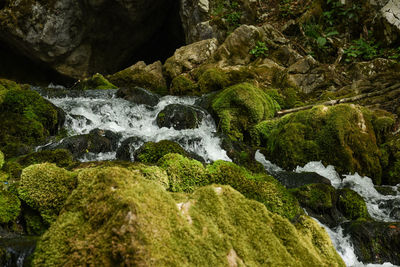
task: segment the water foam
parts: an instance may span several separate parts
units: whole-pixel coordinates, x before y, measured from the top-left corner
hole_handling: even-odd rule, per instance
[[[150,141],[157,142],[163,140],[172,140],[178,142],[183,148],[200,156],[207,162],[218,160],[220,159],[230,161],[225,151],[220,146],[221,141],[216,135],[217,129],[212,117],[203,109],[204,117],[198,128],[194,129],[177,130],[165,127],[159,128],[156,123],[156,118],[159,112],[163,110],[167,105],[174,104],[181,104],[193,106],[198,98],[194,97],[186,97],[166,96],[161,98],[157,106],[153,107],[135,104],[120,98],[115,98],[115,90],[91,90],[80,93],[78,96],[71,97],[67,96],[59,97],[47,97],[52,103],[61,108],[67,113],[65,126],[71,135],[86,134],[92,130],[97,128],[105,130],[110,130],[123,136],[122,141],[129,137],[135,136],[140,138],[139,146],[146,142]],[[115,154],[110,153],[106,154],[87,154],[81,161],[96,160],[108,160],[115,159]]]

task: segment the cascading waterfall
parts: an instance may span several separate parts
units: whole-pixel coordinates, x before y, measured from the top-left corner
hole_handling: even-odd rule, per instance
[[[373,219],[377,221],[391,222],[398,221],[398,218],[394,218],[393,213],[394,209],[400,208],[400,192],[398,189],[400,188],[400,184],[392,187],[393,192],[399,192],[395,195],[386,196],[381,194],[376,190],[372,181],[369,177],[362,177],[357,173],[350,175],[344,175],[343,181],[335,170],[334,166],[329,165],[325,167],[321,162],[310,162],[303,167],[299,166],[293,171],[300,173],[303,172],[314,172],[330,180],[333,187],[337,189],[344,188],[350,188],[362,196],[366,203],[368,211]],[[332,229],[318,222],[324,227],[331,238],[332,242],[339,254],[343,259],[347,266],[358,267],[366,266],[368,267],[383,266],[385,267],[396,266],[390,263],[378,264],[364,264],[358,260],[354,250],[354,248],[349,236],[345,236],[341,226]],[[260,162],[270,174],[275,174],[283,171],[283,169],[267,160],[258,150],[255,159]]]
[[[158,104],[154,107],[150,107],[146,105],[139,105],[120,98],[115,97],[116,90],[89,90],[80,93],[76,96],[71,96],[65,95],[61,97],[47,96],[47,99],[57,106],[63,109],[67,113],[65,126],[70,135],[86,134],[95,129],[109,130],[122,135],[121,142],[129,137],[136,136],[139,140],[134,148],[136,149],[146,142],[151,141],[157,142],[161,140],[171,140],[177,142],[186,150],[200,156],[207,162],[214,161],[220,159],[230,161],[224,150],[220,146],[220,139],[216,136],[217,128],[211,116],[206,111],[202,110],[204,115],[199,127],[194,129],[176,130],[174,128],[158,127],[156,123],[157,114],[170,104],[181,104],[195,107],[195,103],[198,97],[184,97],[166,96],[161,98]],[[109,160],[115,159],[116,152],[95,154],[88,153],[80,161]]]

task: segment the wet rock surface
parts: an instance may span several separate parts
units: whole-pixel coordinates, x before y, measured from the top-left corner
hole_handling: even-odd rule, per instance
[[[159,100],[159,96],[143,88],[138,87],[134,87],[132,88],[122,88],[117,91],[116,96],[137,104],[144,104],[150,106],[155,106],[158,104]]]
[[[170,104],[158,114],[156,119],[158,127],[165,127],[169,128],[172,127],[177,130],[189,129],[198,128],[202,120],[205,115],[204,111],[203,111],[198,108],[192,106],[177,104]]]

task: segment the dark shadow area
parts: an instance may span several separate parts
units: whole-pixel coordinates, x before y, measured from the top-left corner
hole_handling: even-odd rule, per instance
[[[185,45],[185,36],[179,12],[180,10],[180,5],[179,1],[173,0],[165,12],[168,14],[162,26],[152,37],[149,41],[137,50],[138,52],[136,53],[123,64],[123,68],[129,67],[139,61],[144,61],[147,65],[159,60],[164,63],[166,59],[172,56],[177,48]]]
[[[74,79],[64,76],[42,63],[34,61],[23,55],[22,55],[15,51],[6,44],[0,41],[0,78],[4,78],[8,79],[13,80],[20,83],[27,83],[32,85],[36,85],[47,86],[51,82],[57,84],[68,86],[74,84]]]

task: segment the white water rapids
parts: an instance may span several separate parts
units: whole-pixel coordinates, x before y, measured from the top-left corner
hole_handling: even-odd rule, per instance
[[[121,142],[127,138],[133,136],[138,137],[141,141],[137,143],[135,149],[139,148],[144,143],[150,141],[157,142],[163,140],[171,140],[177,142],[186,150],[194,153],[200,156],[207,162],[214,161],[220,159],[230,161],[224,150],[220,147],[220,139],[216,136],[217,128],[212,118],[207,112],[204,117],[198,128],[181,130],[175,130],[174,128],[158,127],[156,123],[157,114],[170,104],[181,104],[193,106],[198,98],[194,97],[184,97],[166,96],[161,98],[157,106],[151,107],[144,105],[139,105],[120,98],[114,97],[116,90],[94,90],[82,92],[78,97],[47,97],[47,99],[57,106],[63,109],[67,113],[65,126],[71,135],[87,134],[94,129],[110,130],[111,132],[122,134]],[[110,153],[102,153],[94,155],[89,153],[81,161],[96,160],[115,160],[116,152]]]
[[[343,181],[335,170],[334,166],[330,165],[326,167],[320,162],[310,162],[302,167],[298,166],[294,171],[299,173],[304,172],[314,172],[330,180],[333,187],[337,189],[342,188],[349,188],[355,191],[362,196],[366,203],[368,211],[373,219],[377,221],[393,222],[398,220],[390,215],[393,209],[389,207],[400,208],[400,184],[392,187],[393,192],[399,192],[395,195],[386,196],[379,193],[375,188],[372,181],[369,177],[362,177],[357,173],[350,175],[345,175]],[[347,266],[356,267],[369,266],[367,267],[383,266],[385,267],[396,266],[390,263],[378,264],[364,264],[358,260],[354,250],[354,248],[349,236],[345,236],[343,230],[340,226],[334,229],[332,229],[320,223],[324,227],[331,238],[332,242],[339,254],[343,259]],[[276,173],[284,170],[269,161],[258,151],[256,154],[256,160],[263,164],[266,170],[270,173]],[[391,205],[387,204],[391,201]]]

